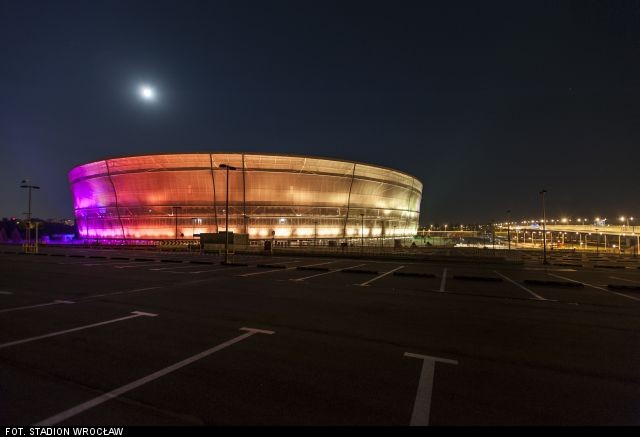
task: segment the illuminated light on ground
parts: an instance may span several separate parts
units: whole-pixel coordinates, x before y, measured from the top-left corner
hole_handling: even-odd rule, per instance
[[[318,231],[318,235],[324,237],[336,237],[341,235],[341,230],[338,228],[319,228]]]
[[[310,228],[299,228],[297,229],[296,230],[295,235],[302,237],[306,237],[313,236],[314,234],[314,229]]]
[[[279,228],[275,229],[275,236],[279,238],[285,238],[290,236],[292,232],[291,228]]]

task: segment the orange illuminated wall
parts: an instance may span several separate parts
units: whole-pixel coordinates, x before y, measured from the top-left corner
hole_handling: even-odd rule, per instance
[[[154,155],[117,158],[94,162],[74,168],[69,174],[78,229],[82,237],[120,239],[191,239],[195,233],[225,231],[225,206],[227,190],[227,171],[219,165],[224,164],[237,168],[228,172],[229,196],[229,230],[247,234],[254,239],[275,237],[281,239],[335,239],[359,237],[387,237],[416,235],[422,191],[422,183],[410,175],[390,169],[366,164],[312,157],[262,154],[210,153]]]

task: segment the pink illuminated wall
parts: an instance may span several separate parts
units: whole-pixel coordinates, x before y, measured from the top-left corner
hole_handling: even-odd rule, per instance
[[[276,238],[292,239],[368,237],[416,235],[423,184],[414,177],[394,170],[365,164],[299,156],[215,153],[211,154],[176,154],[127,157],[95,162],[74,168],[69,174],[77,222],[81,236],[91,238],[159,239],[192,238],[194,233],[223,231],[225,227],[225,205],[227,185],[227,171],[218,166],[225,163],[237,168],[229,172],[229,227],[232,231],[250,234],[251,239],[268,238],[274,231]]]

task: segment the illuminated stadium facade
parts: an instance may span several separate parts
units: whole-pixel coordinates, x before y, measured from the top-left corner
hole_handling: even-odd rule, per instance
[[[387,168],[356,162],[292,155],[241,153],[194,153],[135,156],[103,160],[75,167],[69,174],[78,229],[82,238],[129,240],[189,240],[201,233],[225,232],[227,184],[227,165],[236,168],[228,171],[229,231],[248,234],[250,239],[341,241],[364,237],[365,242],[412,236],[417,232],[422,189],[422,183],[413,176]]]

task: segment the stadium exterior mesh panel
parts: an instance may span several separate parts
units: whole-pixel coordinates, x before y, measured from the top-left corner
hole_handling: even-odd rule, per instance
[[[79,234],[85,238],[124,239],[190,239],[199,234],[225,231],[227,184],[227,170],[220,164],[236,167],[228,172],[229,196],[229,230],[238,233],[248,233],[251,239],[286,239],[293,240],[371,238],[413,236],[417,231],[422,190],[422,183],[411,175],[390,169],[362,163],[311,157],[270,154],[216,153],[195,153],[136,156],[103,160],[79,166],[70,171],[69,176]]]

